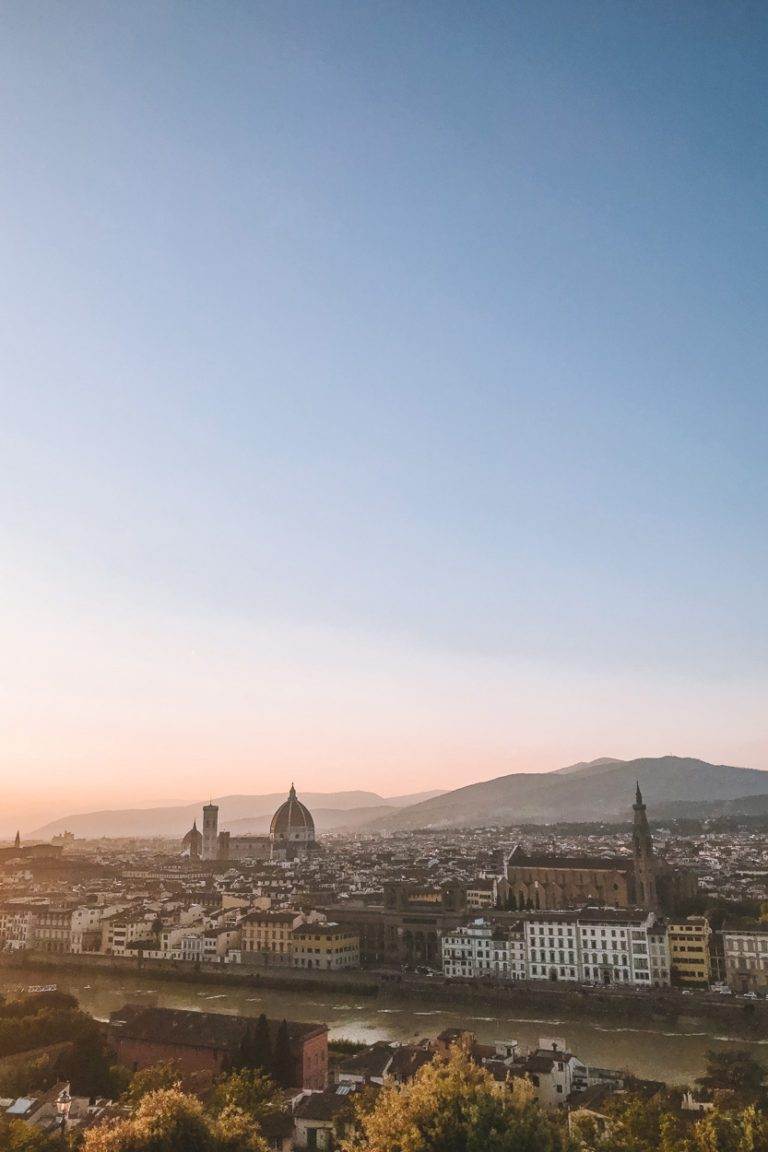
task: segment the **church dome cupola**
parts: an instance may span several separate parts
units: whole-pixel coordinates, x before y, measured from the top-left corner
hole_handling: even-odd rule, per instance
[[[314,820],[309,810],[297,797],[295,788],[292,783],[287,799],[275,812],[270,825],[270,833],[273,849],[282,847],[300,850],[315,842]]]

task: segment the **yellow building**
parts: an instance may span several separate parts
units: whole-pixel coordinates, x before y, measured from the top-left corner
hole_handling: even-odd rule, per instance
[[[294,927],[303,921],[301,914],[290,910],[264,911],[252,911],[241,920],[243,962],[248,963],[260,963],[266,966],[289,966],[291,956],[291,943]]]
[[[709,984],[710,978],[710,944],[711,928],[706,918],[702,916],[692,916],[682,921],[671,921],[668,926],[668,937],[672,979],[674,983],[689,985]]]
[[[360,942],[358,932],[346,926],[334,923],[320,924],[303,924],[293,932],[292,943],[292,965],[297,968],[328,970],[335,970],[360,967]]]

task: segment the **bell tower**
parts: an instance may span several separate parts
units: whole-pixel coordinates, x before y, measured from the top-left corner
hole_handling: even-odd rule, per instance
[[[219,807],[211,802],[203,808],[202,853],[202,860],[216,860],[218,856],[218,819]]]
[[[650,911],[658,911],[658,897],[656,881],[656,863],[653,850],[653,843],[647,817],[646,808],[638,782],[636,782],[636,796],[633,808],[633,846],[635,889],[635,897],[638,904]]]

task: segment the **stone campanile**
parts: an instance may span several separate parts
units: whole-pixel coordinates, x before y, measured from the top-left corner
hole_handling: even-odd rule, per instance
[[[211,802],[203,808],[202,855],[202,860],[216,860],[218,856],[218,816],[219,808]]]
[[[646,810],[638,782],[636,782],[636,798],[633,807],[633,845],[635,888],[635,896],[638,904],[650,911],[658,911],[658,898],[656,878],[656,863],[654,855],[652,838],[648,822]]]

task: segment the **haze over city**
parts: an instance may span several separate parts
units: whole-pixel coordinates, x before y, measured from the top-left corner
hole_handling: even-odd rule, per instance
[[[766,522],[766,23],[754,5],[473,5],[436,4],[15,4],[2,9],[2,100],[0,420],[0,692],[2,825],[30,827],[77,810],[201,801],[213,794],[368,789],[387,797],[600,758],[676,755],[768,770]]]

